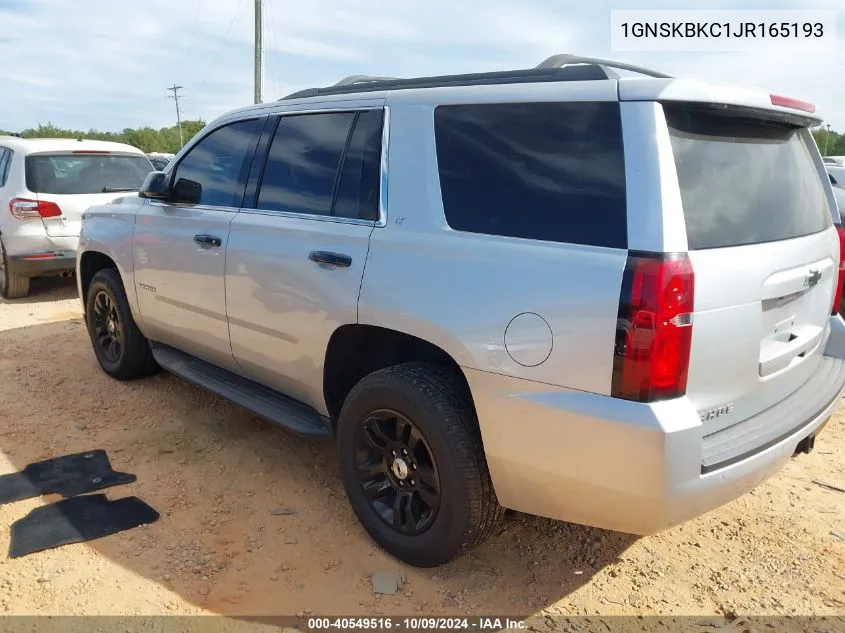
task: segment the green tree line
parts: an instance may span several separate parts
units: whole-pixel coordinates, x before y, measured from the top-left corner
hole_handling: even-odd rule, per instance
[[[176,153],[181,147],[179,130],[178,126],[165,127],[156,129],[150,127],[126,128],[120,132],[103,132],[93,129],[86,131],[63,129],[50,123],[46,125],[40,124],[36,127],[22,131],[21,135],[26,138],[43,138],[47,137],[64,138],[79,138],[120,142],[130,144],[146,152]],[[845,155],[845,133],[840,133],[821,127],[812,132],[818,146],[823,155]],[[185,144],[206,125],[203,120],[189,120],[181,124]],[[0,135],[6,134],[0,129]]]
[[[812,132],[818,146],[823,155],[830,156],[841,156],[845,155],[845,135],[832,130],[830,131],[826,128],[818,128]]]
[[[175,153],[181,148],[179,126],[166,127],[155,129],[150,127],[132,128],[126,128],[120,132],[103,132],[93,129],[87,131],[63,129],[49,123],[45,125],[40,124],[35,128],[26,129],[18,133],[25,138],[74,138],[110,141],[124,143],[134,146],[147,153],[152,152]],[[201,120],[182,121],[182,133],[185,144],[205,126],[205,122]],[[7,134],[0,129],[0,135]]]

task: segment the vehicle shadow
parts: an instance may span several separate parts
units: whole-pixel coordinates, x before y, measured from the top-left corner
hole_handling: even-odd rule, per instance
[[[112,499],[136,494],[162,514],[157,523],[85,543],[3,562],[12,574],[19,568],[18,583],[35,583],[33,558],[41,571],[61,563],[86,575],[92,554],[108,559],[98,574],[78,578],[89,594],[98,594],[97,584],[109,585],[108,565],[116,564],[151,582],[133,580],[132,591],[97,613],[132,613],[134,595],[146,605],[146,613],[164,612],[161,585],[191,604],[216,613],[250,619],[294,614],[371,615],[529,614],[561,601],[568,610],[566,598],[616,561],[636,537],[521,515],[508,517],[495,537],[468,555],[438,569],[415,569],[398,562],[373,545],[351,512],[339,480],[333,442],[305,440],[256,419],[249,412],[167,374],[125,384],[108,378],[95,362],[81,319],[0,332],[0,420],[0,466],[6,460],[5,472],[19,471],[33,461],[99,448],[106,450],[115,470],[135,473],[137,482],[103,491]],[[50,586],[39,586],[48,613],[85,613],[85,605]],[[8,546],[8,523],[25,515],[35,504],[58,500],[56,496],[0,507],[0,548]],[[407,582],[395,596],[374,595],[369,576],[379,571],[402,571]]]

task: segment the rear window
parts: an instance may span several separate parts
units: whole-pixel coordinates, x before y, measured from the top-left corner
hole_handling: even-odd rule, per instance
[[[744,116],[735,112],[706,110],[684,105],[664,105],[681,192],[689,249],[707,249],[779,241],[820,232],[831,225],[830,213],[822,180],[813,162],[810,149],[799,128],[785,124]]]
[[[514,103],[440,106],[435,109],[435,134],[442,200],[447,223],[455,230],[476,233],[618,248],[627,247],[626,192],[623,147],[619,104],[610,102]]]
[[[153,169],[146,156],[127,155],[82,154],[56,154],[26,156],[25,166],[27,188],[34,193],[65,195],[102,193],[113,191],[131,191],[140,189],[147,174]]]

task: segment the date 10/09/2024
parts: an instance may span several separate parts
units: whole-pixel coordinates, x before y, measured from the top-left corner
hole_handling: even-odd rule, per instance
[[[426,617],[422,616],[408,617],[398,617],[380,616],[371,618],[361,617],[342,618],[320,617],[309,618],[306,623],[307,631],[334,630],[342,629],[351,630],[392,630],[403,631],[426,630],[438,631],[455,630],[487,630],[491,631],[508,630],[521,630],[527,628],[527,623],[522,620],[508,617]]]

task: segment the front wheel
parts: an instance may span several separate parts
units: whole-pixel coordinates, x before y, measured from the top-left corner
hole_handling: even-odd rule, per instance
[[[346,399],[338,421],[337,438],[342,481],[355,514],[373,539],[389,553],[411,565],[429,567],[440,565],[478,545],[494,530],[503,513],[492,488],[478,426],[472,404],[458,376],[444,367],[422,363],[407,363],[374,372],[357,384]]]
[[[86,324],[95,354],[102,369],[111,376],[120,380],[130,380],[150,375],[156,372],[158,368],[147,340],[139,330],[132,316],[119,273],[114,269],[104,269],[96,273],[92,279],[86,295]]]

